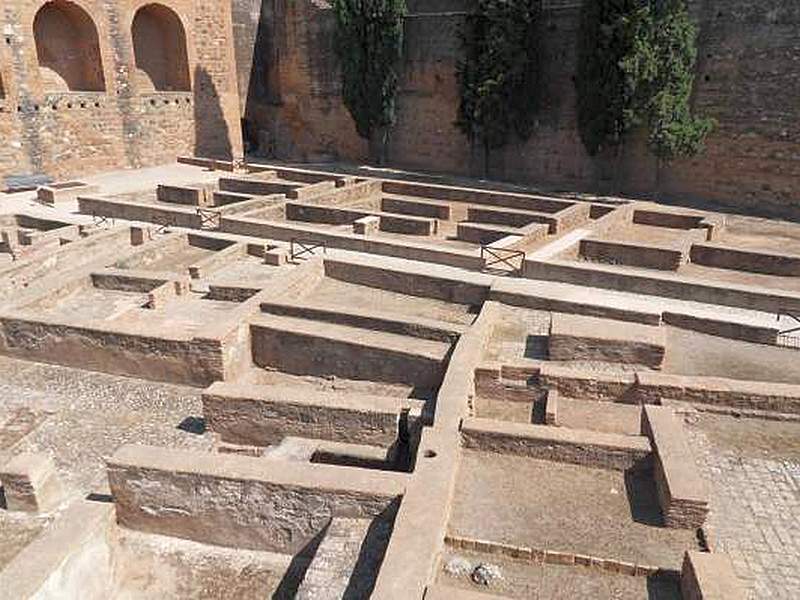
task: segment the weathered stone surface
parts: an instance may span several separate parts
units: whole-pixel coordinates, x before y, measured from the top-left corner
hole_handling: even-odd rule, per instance
[[[28,453],[17,455],[0,467],[0,482],[2,482],[7,510],[18,511],[35,513],[48,511],[56,508],[63,498],[63,489],[54,462],[48,455]]]
[[[175,450],[167,454],[157,447],[124,446],[108,462],[109,482],[116,506],[118,524],[128,528],[225,546],[289,553],[299,552],[335,516],[370,519],[381,515],[403,491],[406,477],[401,474],[352,470],[343,480],[341,467],[267,460],[229,454],[215,455]]]

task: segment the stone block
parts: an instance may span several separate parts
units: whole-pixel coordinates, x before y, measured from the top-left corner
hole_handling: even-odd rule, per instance
[[[264,263],[273,266],[280,266],[286,264],[289,256],[288,251],[284,248],[273,248],[264,252]]]
[[[29,512],[46,512],[56,507],[63,497],[63,490],[53,461],[47,454],[35,453],[17,455],[4,465],[0,467],[0,481],[3,485],[7,509],[12,511]]]
[[[545,405],[545,424],[548,425],[554,426],[558,424],[558,420],[557,416],[558,412],[558,403],[559,395],[558,391],[554,389],[550,389],[547,393]]]
[[[650,438],[654,448],[654,476],[657,493],[666,527],[698,529],[704,522],[708,512],[709,494],[707,487],[696,466],[683,424],[668,407],[645,405],[642,411],[642,433]]]
[[[369,235],[373,234],[379,230],[380,220],[379,216],[367,216],[358,219],[353,222],[353,233],[361,235]]]
[[[681,592],[683,600],[744,600],[746,595],[743,585],[736,575],[731,561],[727,555],[719,553],[706,553],[694,551],[688,551],[684,556],[680,580]]]

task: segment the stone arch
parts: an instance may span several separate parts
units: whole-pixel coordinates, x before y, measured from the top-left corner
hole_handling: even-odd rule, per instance
[[[36,14],[33,26],[39,67],[45,89],[49,91],[104,91],[106,87],[97,29],[90,15],[77,4],[69,0],[50,0],[43,5]]]
[[[132,27],[132,33],[135,61],[139,83],[147,88],[158,91],[191,91],[190,74],[185,30],[179,17],[174,11],[164,5],[152,3],[141,7],[134,16]]]

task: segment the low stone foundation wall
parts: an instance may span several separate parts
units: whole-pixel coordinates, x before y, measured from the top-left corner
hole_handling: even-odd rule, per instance
[[[658,406],[644,405],[642,413],[642,434],[647,436],[652,442],[654,454],[654,478],[665,525],[672,528],[682,528],[695,529],[702,526],[708,513],[709,493],[705,482],[701,477],[695,463],[683,425],[676,417],[670,408]]]
[[[679,267],[688,261],[688,246],[686,250],[631,243],[619,241],[592,239],[584,239],[580,241],[579,252],[580,256],[586,259],[606,263],[646,268],[668,271],[677,271]]]
[[[661,328],[628,322],[617,322],[578,315],[556,313],[552,315],[549,342],[549,358],[555,361],[578,361],[583,360],[646,365],[658,369],[663,362],[665,351],[664,333]]]
[[[488,295],[491,277],[481,274],[460,273],[457,279],[444,272],[440,276],[436,271],[425,266],[410,266],[400,269],[374,259],[349,259],[345,261],[326,258],[324,262],[326,276],[347,282],[415,296],[431,298],[459,304],[480,305],[485,301]]]
[[[206,387],[215,381],[225,379],[224,354],[221,340],[187,339],[183,340],[127,334],[115,331],[20,319],[7,317],[0,319],[0,351],[7,355],[20,358],[160,381]]]
[[[450,220],[451,216],[451,208],[448,203],[424,200],[412,200],[400,197],[388,196],[382,198],[381,203],[381,211],[390,212],[444,220]]]
[[[465,447],[486,452],[522,455],[527,457],[605,469],[623,471],[634,468],[645,468],[650,464],[651,446],[647,438],[551,427],[544,425],[534,425],[477,418],[464,418],[461,430],[462,443]]]
[[[155,223],[165,223],[175,227],[180,227],[200,229],[202,224],[201,218],[196,212],[196,208],[184,208],[180,206],[164,207],[151,204],[144,204],[117,199],[86,197],[78,197],[79,210],[82,214],[103,216],[115,219],[122,219],[132,221],[141,221]]]
[[[273,367],[292,374],[321,376],[334,375],[338,377],[435,387],[440,384],[447,362],[446,352],[443,343],[359,329],[358,339],[353,336],[355,330],[346,327],[283,317],[264,316],[251,322],[252,353],[255,364],[262,367]]]
[[[662,317],[664,323],[672,326],[730,339],[771,345],[775,345],[778,340],[779,329],[723,320],[671,312],[663,312]]]
[[[736,576],[731,562],[727,555],[718,553],[706,553],[690,551],[685,554],[681,575],[681,586],[682,600],[744,600],[747,596],[741,583]]]
[[[208,428],[219,434],[224,442],[243,445],[266,446],[280,443],[287,436],[298,436],[347,443],[389,447],[396,443],[400,434],[400,423],[404,412],[409,413],[412,429],[419,420],[421,411],[414,401],[393,398],[319,392],[272,386],[261,386],[215,383],[203,393],[203,412]]]
[[[557,551],[548,549],[518,546],[491,541],[460,537],[460,536],[447,535],[445,539],[446,544],[452,548],[502,557],[507,559],[525,561],[535,564],[547,564],[586,567],[592,568],[603,572],[642,577],[647,577],[666,570],[654,565],[635,564],[618,560],[575,553],[567,551]]]
[[[126,528],[229,547],[295,554],[326,526],[332,517],[379,518],[386,513],[403,493],[407,476],[397,473],[351,469],[344,478],[340,467],[273,460],[225,454],[212,454],[144,446],[123,446],[108,461],[108,478],[116,509],[117,523]]]
[[[721,405],[736,408],[773,411],[785,413],[800,414],[800,385],[753,381],[748,381],[711,377],[693,377],[647,372],[636,372],[636,394],[643,402],[658,403],[663,398],[712,405]]]
[[[727,246],[702,244],[694,244],[691,249],[691,261],[696,264],[712,267],[772,275],[793,277],[800,276],[800,256],[770,252],[761,252],[750,250],[744,250]]]
[[[526,259],[524,267],[524,276],[528,278],[551,281],[673,298],[775,313],[782,310],[800,311],[800,293],[727,283],[713,283],[703,279],[681,277],[656,271],[645,273],[621,272],[613,266],[557,260],[539,261]]]

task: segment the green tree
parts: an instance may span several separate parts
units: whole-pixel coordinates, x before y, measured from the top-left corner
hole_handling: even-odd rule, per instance
[[[343,100],[353,119],[359,136],[369,141],[370,160],[378,164],[385,163],[389,132],[396,120],[396,96],[398,84],[398,66],[402,56],[403,38],[403,23],[406,12],[405,0],[333,0],[336,27],[335,32],[335,49],[341,65]]]
[[[662,162],[693,156],[701,151],[706,137],[713,127],[713,120],[693,115],[691,109],[691,97],[695,76],[697,28],[690,18],[685,0],[584,0],[577,82],[579,123],[582,140],[589,154],[594,155],[606,147],[622,145],[631,130],[640,126],[646,128],[649,150],[658,159],[659,175]]]
[[[540,47],[537,27],[541,13],[541,0],[479,0],[476,14],[469,16],[462,38],[465,57],[457,66],[457,75],[461,98],[456,124],[473,145],[479,144],[484,150],[484,175],[488,174],[489,151],[505,146],[513,136],[526,141],[533,132],[538,104],[538,94],[540,74]]]
[[[634,123],[632,108],[635,82],[631,80],[622,65],[623,58],[629,55],[633,47],[635,31],[631,24],[642,4],[642,0],[585,0],[582,6],[576,83],[579,132],[587,152],[593,156],[608,147],[619,146]]]
[[[697,28],[689,16],[685,0],[659,0],[640,10],[633,21],[635,34],[632,52],[622,60],[622,67],[629,79],[637,83],[633,108],[638,120],[647,127],[649,149],[661,162],[693,156],[703,149],[704,141],[714,124],[712,119],[692,115],[690,104],[695,75]]]

